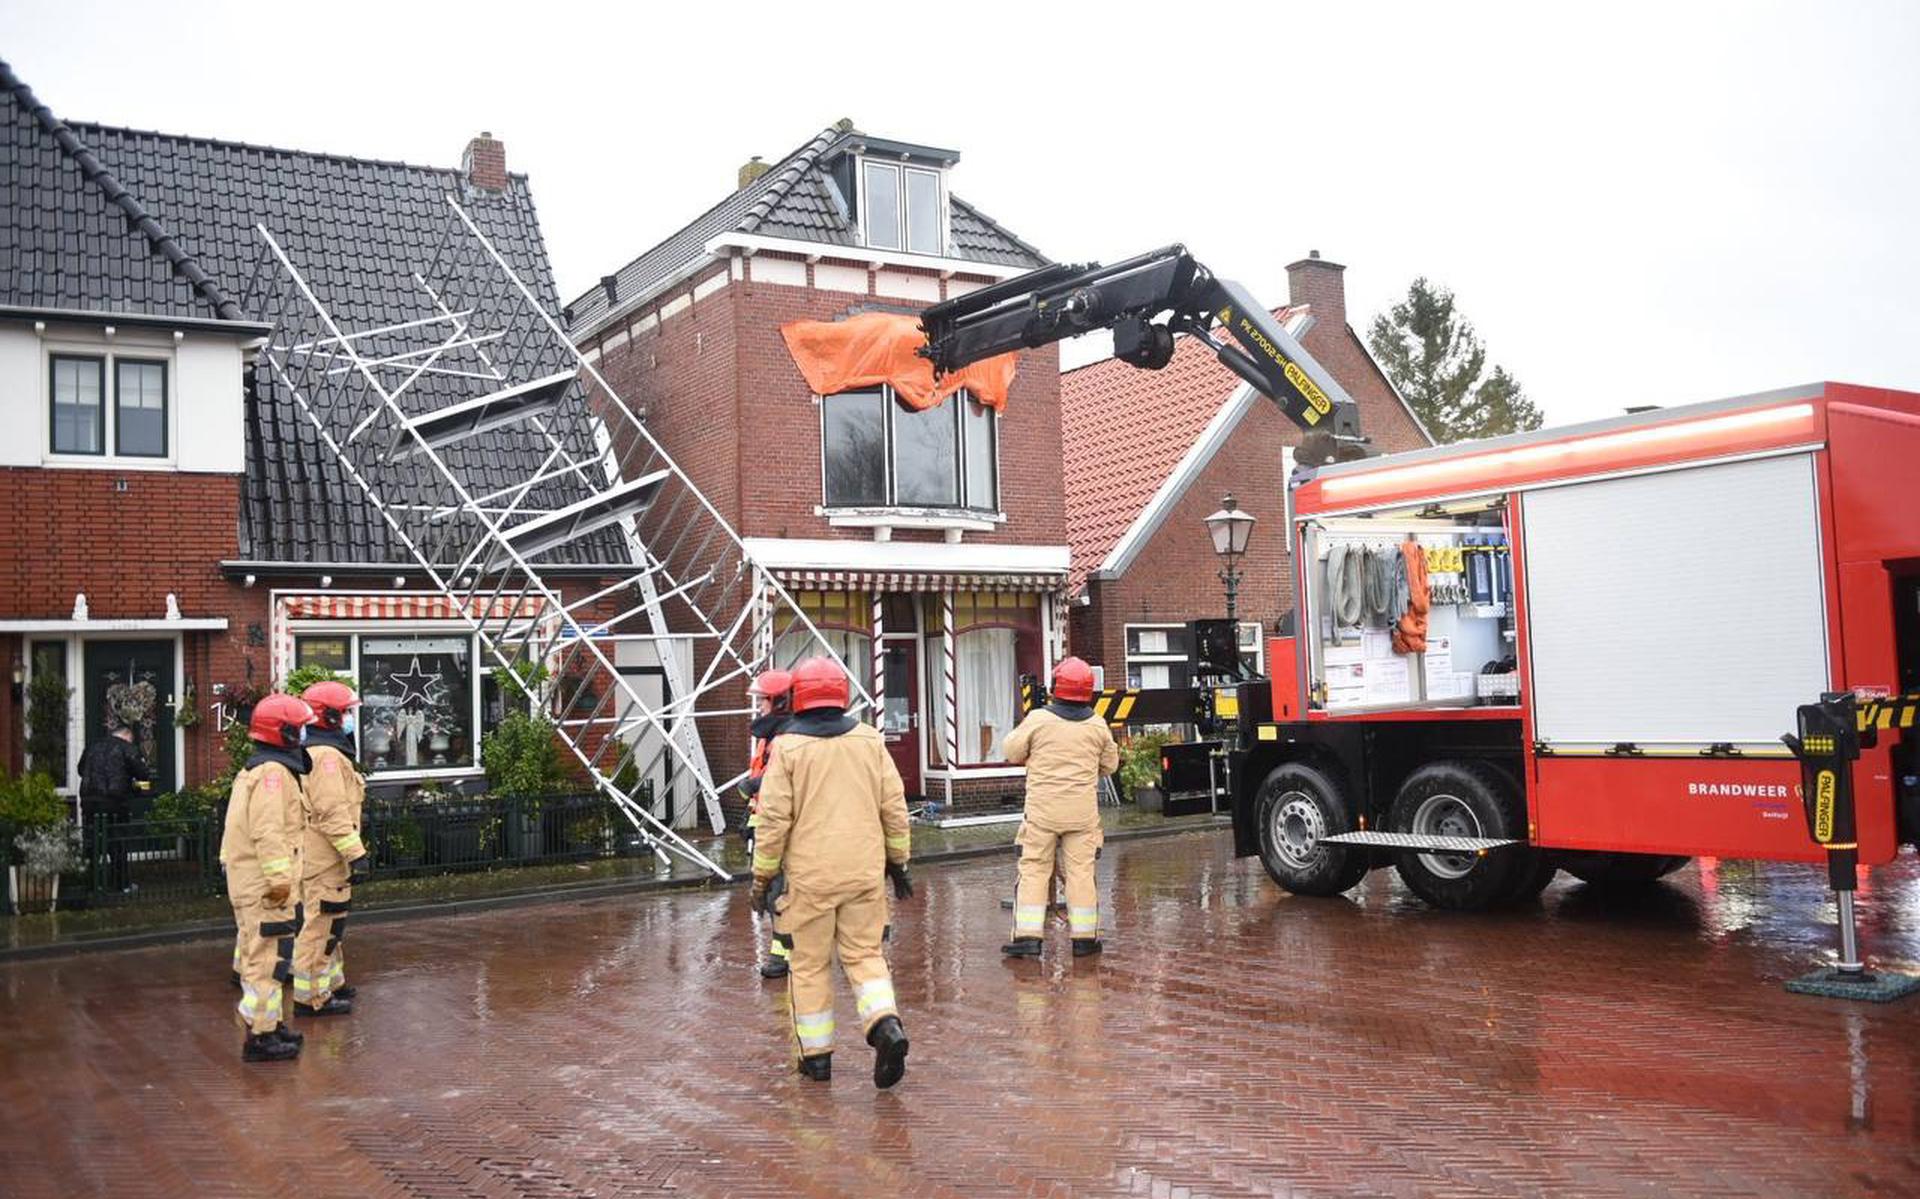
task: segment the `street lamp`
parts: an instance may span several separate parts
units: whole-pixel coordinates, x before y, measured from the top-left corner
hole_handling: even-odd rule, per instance
[[[1237,592],[1241,574],[1237,563],[1246,550],[1251,530],[1256,518],[1250,514],[1239,510],[1231,493],[1224,496],[1222,509],[1205,518],[1216,554],[1224,561],[1218,576],[1226,587],[1227,617],[1230,622],[1235,620]]]

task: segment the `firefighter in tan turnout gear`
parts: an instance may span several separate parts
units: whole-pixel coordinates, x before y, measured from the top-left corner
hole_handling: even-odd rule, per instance
[[[1098,808],[1098,779],[1117,770],[1120,756],[1109,727],[1093,714],[1093,671],[1080,657],[1068,657],[1054,669],[1051,702],[1029,714],[1004,740],[1006,761],[1028,767],[1024,818],[1017,840],[1020,850],[1013,938],[1002,950],[1010,957],[1038,957],[1042,950],[1042,937],[1057,854],[1064,878],[1073,953],[1077,957],[1101,952],[1095,868],[1097,853],[1104,839]]]
[[[372,863],[359,832],[366,787],[352,756],[355,712],[361,701],[349,686],[329,679],[309,686],[300,696],[315,713],[316,723],[308,731],[306,745],[313,765],[305,786],[307,822],[303,845],[304,874],[302,886],[305,918],[295,944],[293,984],[294,1012],[307,1016],[345,1015],[351,1012],[354,989],[345,985],[342,943],[350,909],[351,884],[365,879]]]
[[[834,993],[828,970],[836,955],[853,993],[868,1044],[875,1050],[874,1083],[879,1088],[893,1087],[903,1075],[909,1043],[899,1018],[882,940],[888,921],[887,881],[891,879],[896,899],[913,895],[907,867],[911,842],[902,781],[878,731],[849,717],[850,685],[841,667],[827,658],[811,658],[794,669],[792,687],[793,720],[777,739],[760,789],[750,902],[761,906],[773,879],[784,871],[787,886],[775,905],[777,926],[791,941],[790,996],[802,1075],[823,1082],[830,1077],[834,1027]]]
[[[283,1028],[284,986],[292,977],[295,940],[301,924],[302,843],[306,825],[302,780],[312,764],[301,744],[314,715],[303,699],[277,694],[262,698],[251,714],[248,732],[256,750],[233,783],[219,852],[239,933],[240,1019],[247,1032],[242,1056],[245,1061],[285,1060],[298,1056],[301,1038]]]

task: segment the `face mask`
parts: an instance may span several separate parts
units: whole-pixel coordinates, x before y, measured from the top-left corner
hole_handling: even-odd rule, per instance
[[[306,744],[308,739],[308,726],[301,726],[299,730],[298,739],[298,743],[302,745]]]
[[[350,737],[354,735],[357,729],[357,722],[356,713],[350,711],[343,714],[341,728],[343,734]]]

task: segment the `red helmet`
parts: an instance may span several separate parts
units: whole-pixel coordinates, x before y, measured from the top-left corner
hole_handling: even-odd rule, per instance
[[[361,701],[352,688],[343,683],[332,680],[324,680],[307,687],[300,696],[314,711],[318,723],[327,728],[338,729],[346,712],[360,705]]]
[[[831,659],[823,657],[811,657],[800,663],[792,673],[792,698],[794,712],[801,713],[814,709],[829,708],[845,709],[849,705],[851,696],[850,683],[845,671]]]
[[[749,687],[749,695],[770,700],[777,700],[789,694],[793,685],[793,674],[787,670],[772,669],[764,672],[753,679]]]
[[[249,737],[257,742],[282,748],[293,748],[299,744],[299,729],[317,722],[313,711],[302,698],[283,694],[272,694],[259,701],[253,709],[249,723]]]
[[[1094,694],[1094,676],[1092,668],[1081,658],[1072,655],[1056,665],[1052,679],[1052,693],[1055,698],[1070,703],[1085,704],[1091,702]]]

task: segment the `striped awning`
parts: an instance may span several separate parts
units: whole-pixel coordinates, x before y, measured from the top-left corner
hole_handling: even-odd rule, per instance
[[[320,594],[287,596],[282,601],[285,617],[291,619],[358,620],[363,619],[422,620],[460,619],[463,608],[477,619],[498,620],[513,617],[536,617],[544,610],[543,597],[490,597],[487,601],[469,600],[458,606],[452,597],[441,595]]]
[[[1059,590],[1066,585],[1066,572],[987,573],[843,570],[812,570],[793,568],[775,568],[772,572],[778,581],[789,590],[908,592],[962,592],[985,591],[1050,592]]]

